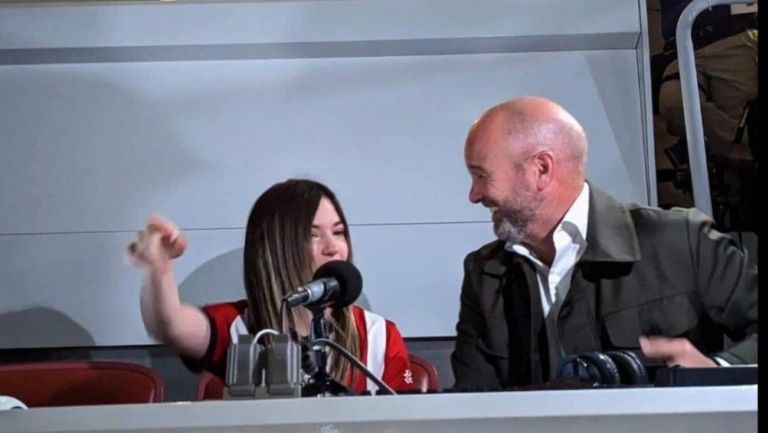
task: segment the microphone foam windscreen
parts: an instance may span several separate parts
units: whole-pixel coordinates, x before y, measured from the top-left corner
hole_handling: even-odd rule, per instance
[[[333,278],[338,282],[340,290],[338,298],[331,306],[335,308],[340,308],[352,304],[359,296],[362,290],[362,277],[358,269],[352,264],[346,261],[334,260],[326,263],[319,267],[314,274],[313,279]]]

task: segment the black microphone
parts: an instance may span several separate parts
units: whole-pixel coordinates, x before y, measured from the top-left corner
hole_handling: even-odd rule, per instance
[[[300,305],[304,305],[339,308],[352,304],[360,295],[362,288],[362,277],[358,269],[349,262],[336,260],[328,262],[319,267],[314,274],[313,281],[299,288],[285,297],[284,301],[288,306],[293,307]]]

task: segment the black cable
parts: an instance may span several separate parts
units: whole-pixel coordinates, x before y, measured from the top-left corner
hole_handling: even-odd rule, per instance
[[[319,338],[310,342],[311,345],[319,344],[330,347],[336,351],[361,371],[372,381],[379,387],[379,390],[384,390],[393,395],[398,395],[392,388],[382,381],[371,372],[358,359],[339,344],[329,339]]]

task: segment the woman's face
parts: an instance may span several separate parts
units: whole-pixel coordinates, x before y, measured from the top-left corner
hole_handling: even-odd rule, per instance
[[[320,201],[312,224],[310,242],[310,251],[312,259],[312,273],[326,262],[334,260],[347,260],[349,249],[346,236],[346,229],[331,201],[327,197],[322,197]]]

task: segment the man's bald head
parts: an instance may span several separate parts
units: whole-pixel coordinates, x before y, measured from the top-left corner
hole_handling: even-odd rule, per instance
[[[502,145],[515,155],[531,155],[543,150],[551,151],[560,164],[571,165],[578,169],[583,179],[586,161],[587,141],[585,132],[576,119],[561,106],[545,97],[526,96],[501,103],[488,110],[475,121],[467,138],[467,145]],[[480,141],[486,143],[474,143]]]
[[[494,106],[479,117],[470,129],[465,146],[465,161],[472,180],[469,196],[470,201],[491,209],[495,232],[499,238],[514,243],[522,242],[537,248],[565,214],[584,187],[587,140],[583,128],[566,110],[552,101],[539,97],[522,97]]]

